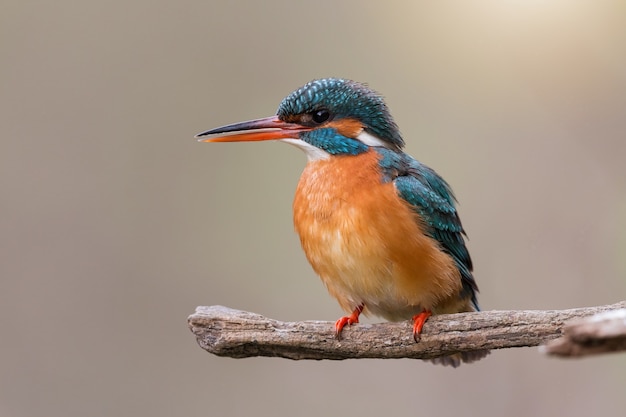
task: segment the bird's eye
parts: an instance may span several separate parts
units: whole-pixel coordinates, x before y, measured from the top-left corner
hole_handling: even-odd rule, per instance
[[[330,112],[326,109],[321,109],[313,112],[311,114],[312,119],[315,123],[320,124],[326,121],[330,118]]]

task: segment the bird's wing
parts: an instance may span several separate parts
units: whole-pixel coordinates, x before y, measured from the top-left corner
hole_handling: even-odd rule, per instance
[[[466,246],[464,238],[465,233],[455,206],[455,199],[450,187],[434,170],[420,163],[407,155],[394,152],[394,156],[385,151],[380,163],[384,171],[390,173],[392,165],[395,175],[387,178],[393,182],[400,197],[409,203],[425,222],[429,228],[427,232],[431,237],[438,241],[442,249],[453,258],[461,274],[464,294],[470,296],[477,310],[476,294],[477,286],[472,271],[473,267],[471,258]]]

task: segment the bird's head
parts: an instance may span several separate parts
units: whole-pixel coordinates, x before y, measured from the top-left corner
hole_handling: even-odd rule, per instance
[[[371,146],[380,146],[398,150],[404,146],[404,142],[394,121],[382,97],[363,84],[350,80],[334,78],[326,78],[312,81],[285,97],[279,106],[276,116],[227,125],[203,132],[197,135],[203,142],[222,142],[280,140],[297,146],[304,150],[310,160],[325,159],[333,155],[355,155],[366,151]],[[205,139],[208,134],[212,137]]]

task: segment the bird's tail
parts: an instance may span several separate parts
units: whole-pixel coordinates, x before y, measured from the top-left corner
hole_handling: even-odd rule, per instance
[[[462,363],[471,363],[479,360],[487,356],[490,352],[490,350],[478,350],[474,351],[461,352],[450,355],[444,356],[428,360],[435,364],[439,364],[445,366],[451,366],[454,368],[458,367]]]

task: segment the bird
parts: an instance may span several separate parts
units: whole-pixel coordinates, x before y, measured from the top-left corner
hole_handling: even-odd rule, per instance
[[[456,209],[456,199],[448,183],[433,170],[404,152],[405,142],[382,96],[366,84],[343,78],[324,78],[311,81],[291,93],[282,100],[274,116],[226,125],[199,133],[195,137],[202,142],[242,142],[276,140],[296,146],[306,153],[307,162],[296,189],[293,205],[294,226],[309,263],[347,315],[335,321],[335,336],[340,339],[344,327],[358,323],[360,314],[379,316],[389,321],[413,320],[413,339],[419,342],[425,321],[433,314],[479,311],[472,261],[465,242],[466,234]],[[456,367],[483,358],[490,351],[478,350],[470,352],[459,352],[430,360],[435,363]]]

